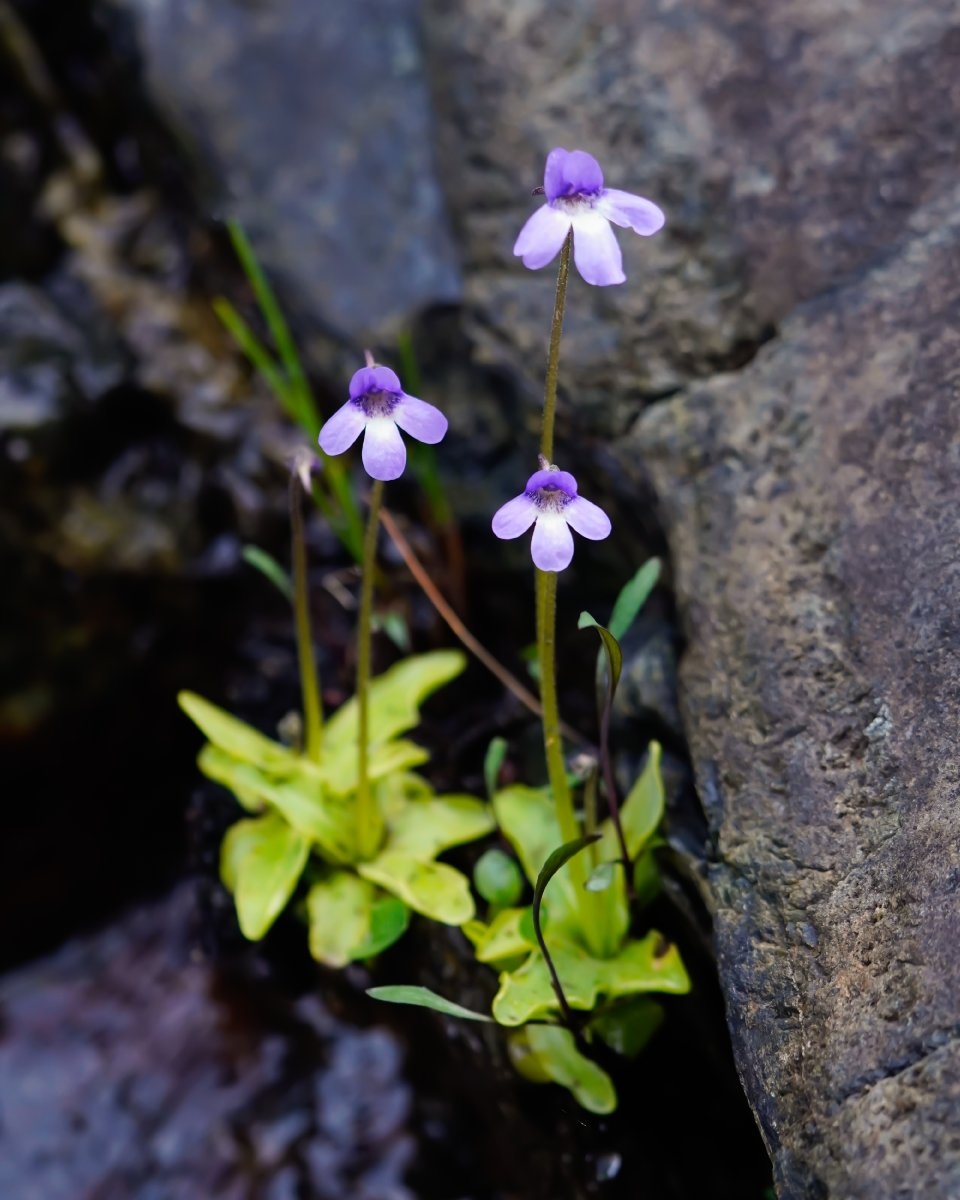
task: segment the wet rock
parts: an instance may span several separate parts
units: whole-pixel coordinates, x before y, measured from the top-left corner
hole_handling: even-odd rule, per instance
[[[960,811],[957,806],[960,645],[960,505],[960,411],[955,400],[960,364],[960,194],[949,186],[912,212],[884,260],[836,291],[799,309],[752,364],[651,410],[623,450],[646,455],[657,483],[671,548],[688,648],[681,667],[682,697],[698,783],[719,843],[711,877],[716,903],[720,966],[740,1068],[775,1163],[780,1197],[880,1200],[960,1195],[960,955]]]
[[[263,8],[233,0],[116,0],[133,22],[150,92],[192,154],[213,211],[236,218],[246,227],[261,258],[311,317],[355,338],[393,335],[424,307],[459,299],[458,268],[433,164],[431,117],[422,64],[417,0],[374,0],[360,15],[351,0],[314,4],[307,0],[289,0]]]
[[[416,1152],[409,1087],[403,1077],[403,1053],[395,1038],[383,1028],[356,1029],[334,1018],[314,996],[292,1002],[266,984],[224,979],[191,952],[192,888],[181,888],[168,899],[138,911],[102,933],[73,942],[50,959],[0,979],[0,1092],[2,1104],[0,1194],[25,1200],[73,1200],[82,1194],[113,1200],[206,1200],[210,1196],[270,1200],[300,1196],[411,1200],[403,1177]]]

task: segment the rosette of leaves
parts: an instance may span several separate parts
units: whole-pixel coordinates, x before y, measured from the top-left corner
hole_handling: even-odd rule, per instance
[[[631,934],[630,890],[641,901],[651,898],[657,876],[653,855],[664,804],[659,745],[653,743],[645,767],[619,811],[630,860],[633,889],[627,888],[617,835],[609,819],[600,825],[597,840],[581,849],[594,859],[588,885],[589,903],[580,903],[567,865],[550,867],[562,839],[548,790],[516,785],[497,791],[492,802],[500,829],[515,850],[527,879],[541,896],[549,883],[548,895],[538,913],[547,949],[575,1024],[568,1024],[535,930],[533,905],[494,909],[488,922],[473,920],[464,926],[478,960],[499,971],[499,988],[492,1004],[492,1020],[513,1030],[508,1047],[518,1071],[535,1082],[556,1082],[569,1089],[584,1108],[601,1114],[616,1108],[616,1093],[610,1076],[583,1051],[598,1040],[628,1058],[637,1055],[661,1022],[662,1011],[652,995],[687,993],[691,983],[677,949],[654,929],[639,938]],[[377,988],[372,993],[382,998],[433,1007],[454,1016],[490,1019],[455,1008],[423,989]]]
[[[600,825],[598,841],[582,850],[593,858],[588,905],[579,904],[568,867],[563,866],[552,879],[543,912],[544,940],[570,1010],[591,1014],[580,1028],[581,1041],[600,1040],[619,1053],[636,1055],[658,1026],[663,1013],[650,994],[688,992],[691,984],[677,949],[654,929],[639,938],[630,934],[631,916],[616,833],[609,819]],[[598,1112],[612,1111],[617,1101],[610,1077],[580,1052],[570,1029],[542,1027],[538,1022],[559,1020],[562,1011],[546,959],[536,940],[532,909],[514,907],[497,912],[488,924],[473,922],[469,928],[477,959],[500,970],[500,984],[491,1009],[496,1022],[521,1031],[510,1042],[517,1066],[529,1077],[549,1079],[567,1086],[585,1107]],[[515,786],[498,792],[493,799],[498,823],[517,854],[527,879],[534,885],[562,838],[547,791]],[[645,767],[621,808],[622,827],[632,867],[634,894],[648,900],[657,877],[652,855],[664,805],[659,746],[653,743]]]
[[[304,880],[310,951],[316,960],[334,968],[374,956],[398,939],[407,928],[411,910],[443,924],[460,926],[474,917],[474,902],[466,876],[436,859],[447,849],[483,836],[495,826],[489,806],[469,795],[437,795],[429,783],[412,769],[428,760],[427,750],[401,735],[418,725],[422,701],[464,669],[465,657],[456,651],[439,651],[405,659],[370,683],[368,773],[384,828],[376,853],[364,859],[357,851],[355,805],[358,775],[358,710],[354,697],[325,722],[317,761],[273,740],[194,693],[181,692],[178,703],[208,739],[197,762],[204,775],[229,789],[249,815],[228,829],[221,847],[221,878],[234,897],[240,929],[250,940],[262,939]]]

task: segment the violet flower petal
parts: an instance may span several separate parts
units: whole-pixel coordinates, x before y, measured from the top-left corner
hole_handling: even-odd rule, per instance
[[[572,559],[574,548],[573,538],[564,516],[557,512],[541,512],[536,522],[531,543],[531,551],[534,564],[542,571],[558,572],[566,568]]]
[[[602,540],[610,534],[612,526],[609,517],[599,506],[581,496],[577,496],[566,504],[562,511],[562,516],[574,531],[591,540]]]
[[[598,195],[603,188],[603,175],[598,160],[583,150],[574,150],[567,157],[562,166],[562,173],[566,186],[566,195]]]
[[[607,219],[594,210],[576,214],[572,218],[574,232],[574,259],[578,270],[586,282],[598,286],[606,286],[624,283],[626,278],[622,266],[622,255],[615,236]]]
[[[328,455],[338,455],[348,449],[355,441],[364,428],[367,419],[361,408],[352,401],[348,401],[325,422],[320,432],[318,440],[321,449]]]
[[[544,191],[549,201],[564,195],[565,180],[563,168],[570,152],[563,148],[555,148],[549,152],[546,160],[544,174]]]
[[[362,451],[362,459],[365,470],[372,478],[384,481],[389,481],[398,478],[404,471],[406,460],[406,449],[401,435],[392,417],[373,417],[367,421]]]
[[[640,196],[616,189],[604,189],[596,205],[596,211],[618,226],[631,229],[642,236],[651,236],[660,230],[665,222],[665,214],[656,204]]]
[[[391,414],[392,418],[400,428],[421,442],[429,444],[439,443],[446,434],[448,426],[447,418],[434,406],[417,398],[404,393]]]
[[[548,264],[558,253],[571,226],[570,216],[554,208],[549,204],[545,204],[531,215],[521,230],[515,243],[513,253],[522,257],[523,264],[530,269],[538,269]]]
[[[520,536],[536,521],[539,511],[537,504],[531,497],[524,493],[503,505],[493,516],[492,527],[494,534],[501,539],[511,539]]]
[[[581,150],[567,151],[558,147],[547,156],[544,177],[544,190],[548,200],[585,195],[598,195],[603,187],[603,174],[598,162],[593,156]]]
[[[391,392],[399,394],[402,390],[399,378],[394,371],[387,367],[376,365],[371,367],[364,367],[355,372],[350,381],[349,392],[351,399],[357,399],[370,392],[382,391]]]
[[[533,473],[528,479],[524,490],[528,494],[545,487],[554,487],[564,492],[568,497],[573,498],[578,494],[578,486],[575,477],[569,472],[559,470],[555,469],[541,469]]]

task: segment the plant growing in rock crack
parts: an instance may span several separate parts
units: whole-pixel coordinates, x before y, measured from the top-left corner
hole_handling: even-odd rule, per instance
[[[467,795],[438,795],[413,768],[428,760],[427,751],[402,736],[418,723],[420,705],[431,693],[461,672],[466,659],[457,651],[440,651],[406,658],[377,678],[370,677],[377,539],[384,483],[401,475],[407,458],[400,429],[426,443],[440,442],[448,422],[435,407],[403,392],[396,374],[369,360],[353,375],[348,400],[320,429],[320,446],[328,456],[338,455],[364,433],[363,464],[374,481],[362,543],[356,694],[330,717],[324,717],[311,630],[301,492],[313,490],[310,463],[301,459],[290,473],[293,583],[268,562],[268,571],[293,600],[303,701],[303,746],[293,749],[269,738],[195,694],[181,693],[180,704],[208,739],[198,763],[205,776],[229,788],[249,815],[228,829],[221,850],[221,877],[235,898],[240,928],[253,941],[263,937],[306,876],[310,951],[317,960],[333,967],[372,957],[397,940],[406,929],[411,910],[444,924],[463,925],[476,910],[467,877],[436,859],[444,850],[487,834],[495,825],[488,805]]]
[[[619,641],[657,578],[649,564],[624,588],[607,629],[583,613],[580,628],[596,627],[602,643],[597,672],[602,686],[599,763],[586,766],[579,812],[563,751],[556,678],[556,603],[558,574],[570,564],[575,549],[571,530],[593,541],[607,538],[612,526],[604,511],[581,495],[574,475],[553,463],[559,354],[571,254],[586,283],[602,286],[624,283],[621,255],[610,222],[650,236],[664,225],[663,213],[647,199],[605,187],[599,164],[586,152],[554,149],[547,158],[544,179],[545,204],[524,225],[513,250],[533,270],[561,255],[549,345],[538,469],[530,475],[522,492],[502,506],[493,517],[493,531],[499,538],[516,538],[532,528],[531,553],[535,569],[537,654],[548,787],[490,788],[500,830],[513,848],[534,891],[530,906],[517,907],[521,885],[502,862],[496,868],[488,858],[481,886],[493,903],[486,922],[472,921],[464,927],[478,959],[501,972],[491,1015],[470,1013],[421,987],[373,988],[380,999],[424,1005],[458,1017],[494,1021],[513,1030],[509,1044],[517,1068],[531,1079],[556,1082],[568,1088],[584,1107],[604,1114],[616,1106],[616,1093],[609,1075],[588,1055],[597,1040],[628,1056],[637,1053],[659,1023],[660,1010],[650,993],[686,993],[691,984],[677,950],[655,931],[635,936],[631,909],[657,885],[652,853],[664,805],[659,746],[652,744],[645,768],[620,807],[610,756],[609,718],[622,664]],[[598,820],[598,793],[602,791],[609,815]]]

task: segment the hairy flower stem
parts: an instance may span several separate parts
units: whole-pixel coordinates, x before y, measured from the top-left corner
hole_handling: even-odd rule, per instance
[[[551,463],[553,454],[560,346],[561,339],[573,235],[572,230],[566,236],[561,250],[549,346],[541,430],[541,454]]]
[[[361,588],[357,636],[358,646],[356,695],[358,708],[358,783],[356,801],[356,824],[357,850],[362,859],[370,857],[376,852],[382,832],[382,819],[375,805],[368,775],[369,710],[374,577],[375,579],[377,539],[384,487],[383,481],[377,480],[372,487],[361,565]]]
[[[320,761],[323,718],[319,677],[314,650],[309,604],[307,569],[307,555],[302,511],[301,484],[298,473],[295,469],[291,473],[289,485],[289,506],[291,530],[291,551],[294,597],[294,608],[298,664],[301,683],[304,725],[304,754],[314,762]]]
[[[568,842],[582,836],[565,767],[556,679],[556,615],[557,573],[536,569],[536,624],[543,734],[549,784],[563,841]],[[544,468],[551,462],[553,453],[560,347],[573,236],[571,230],[563,243],[559,265],[547,363],[540,451]],[[585,859],[579,856],[570,861],[569,868],[576,896],[582,931],[589,948],[595,953],[602,953],[603,920],[598,912],[597,895],[585,890],[587,874]]]

